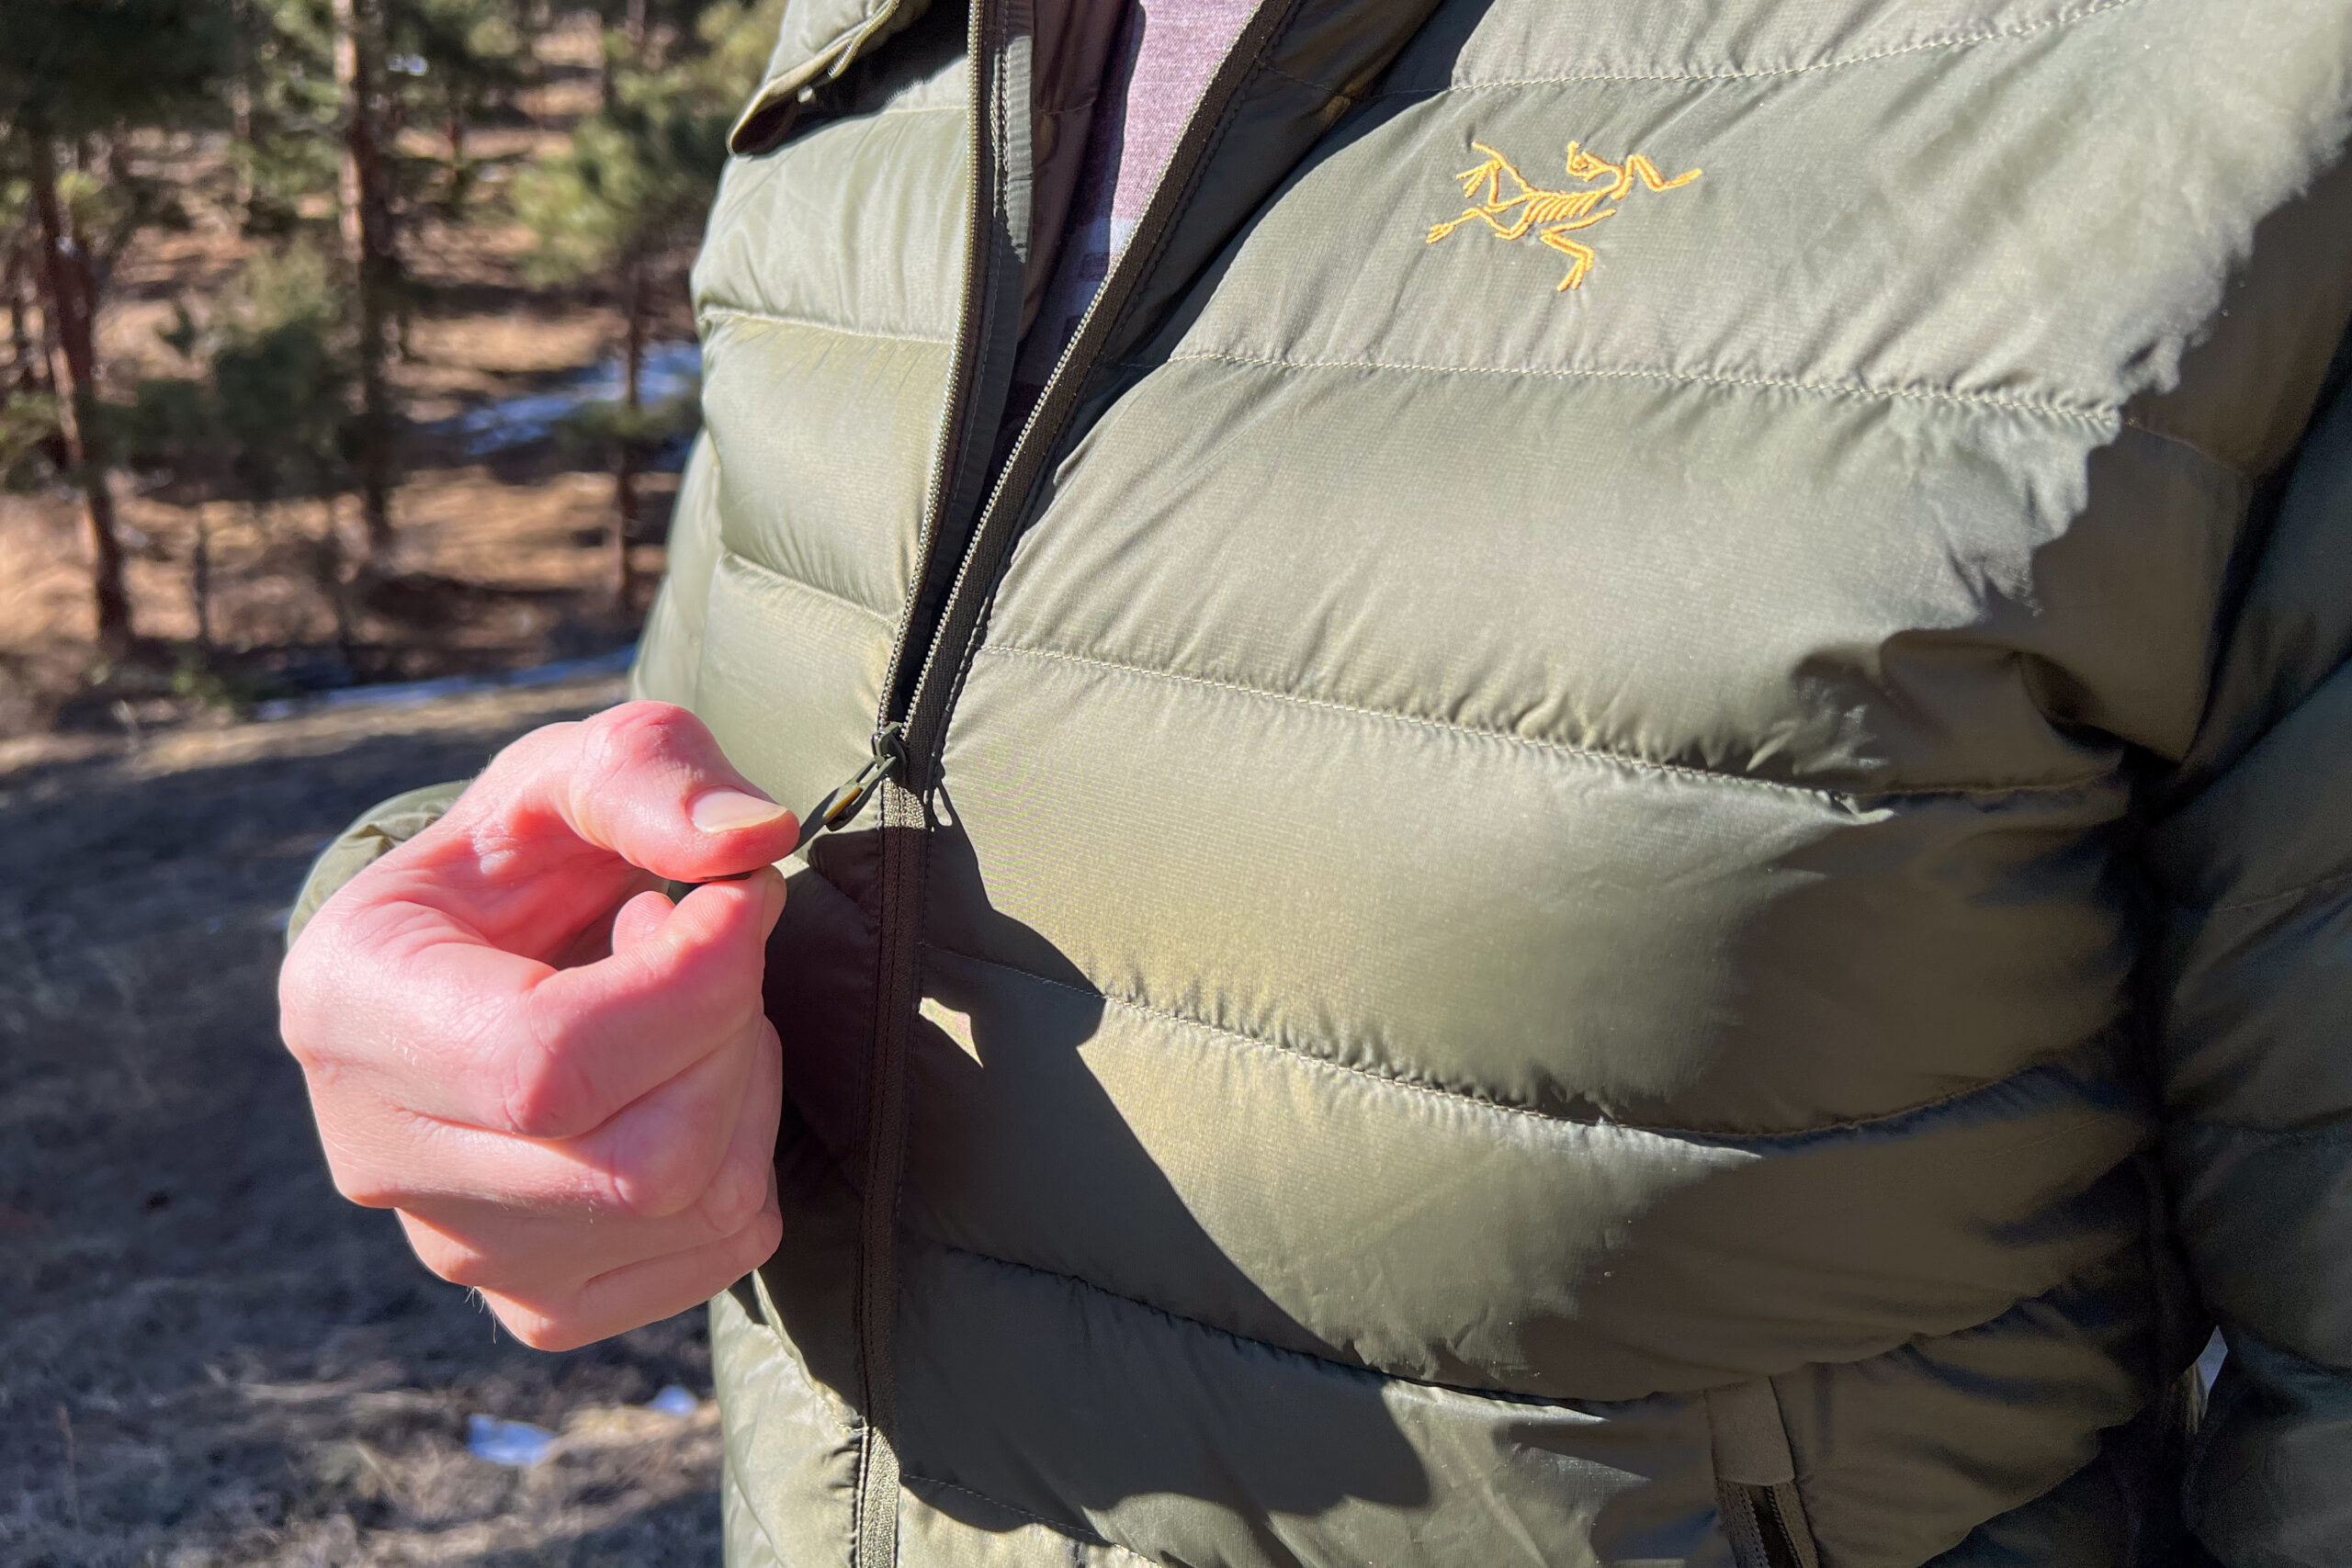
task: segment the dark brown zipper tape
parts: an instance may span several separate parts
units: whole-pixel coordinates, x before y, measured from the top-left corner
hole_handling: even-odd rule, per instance
[[[921,982],[917,942],[920,926],[927,826],[921,800],[892,783],[881,785],[881,863],[876,1012],[868,1070],[868,1115],[863,1183],[857,1313],[863,1415],[855,1527],[855,1562],[862,1568],[890,1568],[896,1563],[900,1470],[895,1441],[898,1389],[894,1337],[898,1291],[897,1213],[905,1162],[907,1093],[906,1054]]]

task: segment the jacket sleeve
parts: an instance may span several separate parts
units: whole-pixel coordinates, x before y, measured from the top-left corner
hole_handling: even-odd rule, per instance
[[[2352,1564],[2352,352],[2339,352],[2314,419],[2285,475],[2220,660],[2200,739],[2182,770],[2183,795],[2153,824],[2146,845],[2161,923],[2153,968],[2165,1120],[2163,1152],[2176,1225],[2204,1303],[2221,1326],[2230,1351],[2192,1448],[2185,1502],[2190,1529],[2226,1568]]]
[[[329,843],[311,867],[288,916],[286,939],[288,949],[321,906],[369,863],[421,832],[446,813],[470,781],[462,779],[408,791],[372,807]]]
[[[720,555],[718,460],[707,431],[696,437],[683,475],[670,522],[665,574],[643,630],[629,682],[632,697],[654,698],[693,708],[711,583]]]

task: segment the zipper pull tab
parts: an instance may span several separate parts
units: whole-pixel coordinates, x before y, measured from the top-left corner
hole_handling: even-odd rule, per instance
[[[859,814],[881,784],[898,770],[903,760],[903,724],[895,722],[886,725],[872,737],[872,756],[857,773],[830,793],[811,812],[802,818],[800,846],[805,849],[819,834],[842,829]]]

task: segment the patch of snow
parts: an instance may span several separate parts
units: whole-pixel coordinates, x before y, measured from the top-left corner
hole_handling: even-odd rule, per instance
[[[645,1408],[662,1414],[683,1418],[693,1416],[698,1408],[699,1403],[692,1393],[682,1386],[672,1384],[662,1389],[647,1404]]]
[[[515,671],[447,677],[419,682],[345,687],[310,696],[271,700],[254,705],[254,718],[266,721],[287,718],[300,714],[354,707],[411,705],[473,693],[549,684],[582,677],[627,671],[635,657],[636,645],[632,643],[599,655],[562,660]]]
[[[435,425],[433,429],[462,436],[469,455],[482,456],[546,439],[564,418],[590,403],[619,401],[624,393],[624,366],[616,355],[594,367],[575,372],[550,389],[492,400]],[[649,408],[694,390],[702,373],[698,344],[689,342],[650,344],[640,369],[640,396]]]
[[[527,1423],[504,1420],[480,1414],[469,1416],[469,1450],[475,1456],[499,1465],[520,1468],[535,1465],[547,1459],[556,1441],[556,1434]]]

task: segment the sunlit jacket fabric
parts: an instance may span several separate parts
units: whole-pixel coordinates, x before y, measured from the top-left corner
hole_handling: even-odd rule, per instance
[[[2100,1568],[2214,1556],[2235,1568],[2352,1563],[2352,5],[2343,0],[1478,0],[1278,3],[1246,41],[1042,455],[1007,457],[996,363],[1023,246],[1020,22],[984,15],[978,91],[961,6],[796,0],[696,270],[708,428],[686,474],[637,688],[694,708],[752,779],[797,806],[852,774],[922,660],[943,728],[887,802],[797,862],[769,986],[786,1058],[783,1250],[715,1308],[733,1563],[958,1565],[1632,1564]],[[2232,1354],[2200,1422],[2181,1377],[2217,1319]],[[973,520],[1001,469],[1018,518],[992,559]],[[1012,253],[975,291],[976,243]]]

